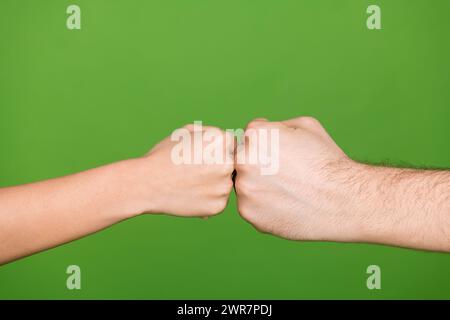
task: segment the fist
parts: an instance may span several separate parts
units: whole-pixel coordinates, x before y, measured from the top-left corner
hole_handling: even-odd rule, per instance
[[[232,186],[232,174],[234,170],[234,136],[217,128],[198,125],[188,125],[175,131],[172,136],[165,139],[158,144],[143,158],[142,175],[145,180],[143,190],[158,190],[151,194],[147,194],[146,212],[158,212],[181,216],[196,216],[205,217],[217,214],[225,209]]]
[[[347,169],[352,168],[352,162],[336,144],[317,120],[308,116],[294,119],[280,122],[272,122],[262,119],[255,120],[249,123],[245,132],[244,147],[238,147],[236,157],[246,158],[246,161],[237,161],[235,187],[238,200],[238,209],[242,217],[253,225],[258,230],[285,238],[299,240],[351,240],[352,223],[344,210],[348,195],[340,193],[338,186],[345,177]],[[268,147],[267,139],[254,139],[266,131],[265,136],[280,137],[277,143],[270,142],[270,155],[272,159],[278,157],[279,165],[278,171],[273,174],[261,174],[263,163],[248,160],[252,152],[267,153]],[[266,134],[272,131],[278,135]]]

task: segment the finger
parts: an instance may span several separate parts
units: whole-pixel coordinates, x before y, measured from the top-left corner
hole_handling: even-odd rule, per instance
[[[237,141],[233,130],[227,130],[225,133],[225,141],[224,145],[225,149],[224,151],[226,156],[226,159],[227,163],[230,162],[234,165],[235,153]]]
[[[240,143],[236,146],[235,161],[235,167],[238,171],[250,166],[251,165],[257,165],[258,145],[259,141],[258,136],[260,129],[249,128],[245,131]]]
[[[302,116],[297,118],[287,120],[282,122],[284,124],[288,126],[289,127],[297,129],[299,128],[316,134],[328,141],[334,142],[333,140],[325,129],[320,122],[320,121],[312,117],[306,116]]]
[[[245,130],[262,124],[270,122],[269,121],[269,120],[265,118],[256,118],[254,119],[248,123]]]
[[[281,122],[287,126],[295,128],[312,129],[321,128],[322,126],[320,122],[316,119],[314,117],[306,116],[301,116],[296,118],[290,119]]]
[[[185,125],[186,126],[182,127],[192,132],[195,131],[203,131],[206,129],[204,128],[209,128],[208,126],[204,126],[201,121],[194,121],[194,123],[190,123]]]
[[[302,120],[300,120],[304,117],[296,117],[298,118],[294,118],[282,121],[281,122],[285,125],[292,128],[297,128],[301,127],[301,124]]]

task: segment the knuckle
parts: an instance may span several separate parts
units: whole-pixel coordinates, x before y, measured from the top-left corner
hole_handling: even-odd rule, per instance
[[[239,194],[243,193],[242,190],[242,180],[243,180],[239,175],[238,173],[235,179],[234,186],[237,194]]]
[[[283,122],[277,121],[274,121],[266,123],[268,124],[268,127],[273,128],[277,128],[283,126],[282,123]]]
[[[220,167],[222,167],[222,171],[226,176],[227,174],[227,176],[232,174],[234,170],[234,163],[226,163]]]
[[[216,215],[220,213],[225,209],[227,204],[227,200],[225,199],[223,200],[217,200],[212,204],[211,205],[209,209],[209,215]]]
[[[253,228],[259,232],[263,233],[267,233],[267,231],[263,224],[262,225],[260,220],[259,222],[258,216],[259,215],[254,212],[254,210],[246,205],[238,205],[239,214],[240,214],[242,218],[253,226]]]
[[[221,197],[228,197],[228,196],[230,193],[233,186],[233,183],[231,179],[230,179],[228,180],[227,180],[223,183],[221,185],[218,189],[218,195]]]
[[[252,225],[256,231],[257,231],[261,233],[266,234],[270,233],[265,227],[258,223],[252,223]]]
[[[299,118],[298,117],[298,121],[299,125],[304,127],[308,128],[312,127],[313,128],[320,126],[321,126],[319,121],[316,118],[308,116],[304,116]]]
[[[215,136],[223,136],[225,135],[223,131],[219,128],[210,126],[205,128],[205,132],[207,132],[212,135]]]
[[[226,183],[226,187],[227,193],[230,193],[233,187],[233,182],[231,178],[229,179],[228,179]]]
[[[240,201],[238,203],[238,210],[241,217],[247,221],[251,222],[252,219],[251,214],[252,211],[244,202]]]
[[[266,124],[266,122],[259,120],[253,120],[249,122],[247,126],[247,129],[255,129],[264,127]]]
[[[247,179],[240,179],[236,181],[236,189],[237,189],[239,193],[246,194],[252,194],[256,192],[257,191],[253,183]]]

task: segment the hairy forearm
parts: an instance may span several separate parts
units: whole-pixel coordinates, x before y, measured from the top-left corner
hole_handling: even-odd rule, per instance
[[[0,264],[76,239],[109,226],[139,213],[143,205],[139,193],[139,186],[136,182],[140,179],[136,163],[140,160],[128,160],[90,170],[65,177],[19,186],[0,189]]]
[[[346,209],[351,212],[355,220],[355,234],[358,241],[379,243],[423,249],[443,251],[450,251],[450,171],[408,169],[383,167],[355,163],[347,172],[348,180],[344,183],[348,191]]]

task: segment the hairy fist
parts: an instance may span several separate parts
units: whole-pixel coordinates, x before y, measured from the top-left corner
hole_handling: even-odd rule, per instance
[[[353,221],[344,215],[346,195],[340,196],[336,187],[348,167],[352,167],[352,162],[336,144],[317,120],[308,116],[294,119],[280,122],[271,122],[261,119],[254,120],[248,124],[245,134],[245,148],[238,148],[236,157],[246,158],[248,161],[237,161],[235,187],[238,198],[238,208],[241,215],[259,230],[286,238],[300,240],[352,240]],[[279,158],[279,170],[273,174],[261,174],[262,163],[249,161],[252,152],[267,153],[268,144],[271,146],[270,156]],[[267,143],[266,139],[258,139],[266,131],[265,136],[279,137],[279,141]],[[274,130],[278,135],[266,134]]]

